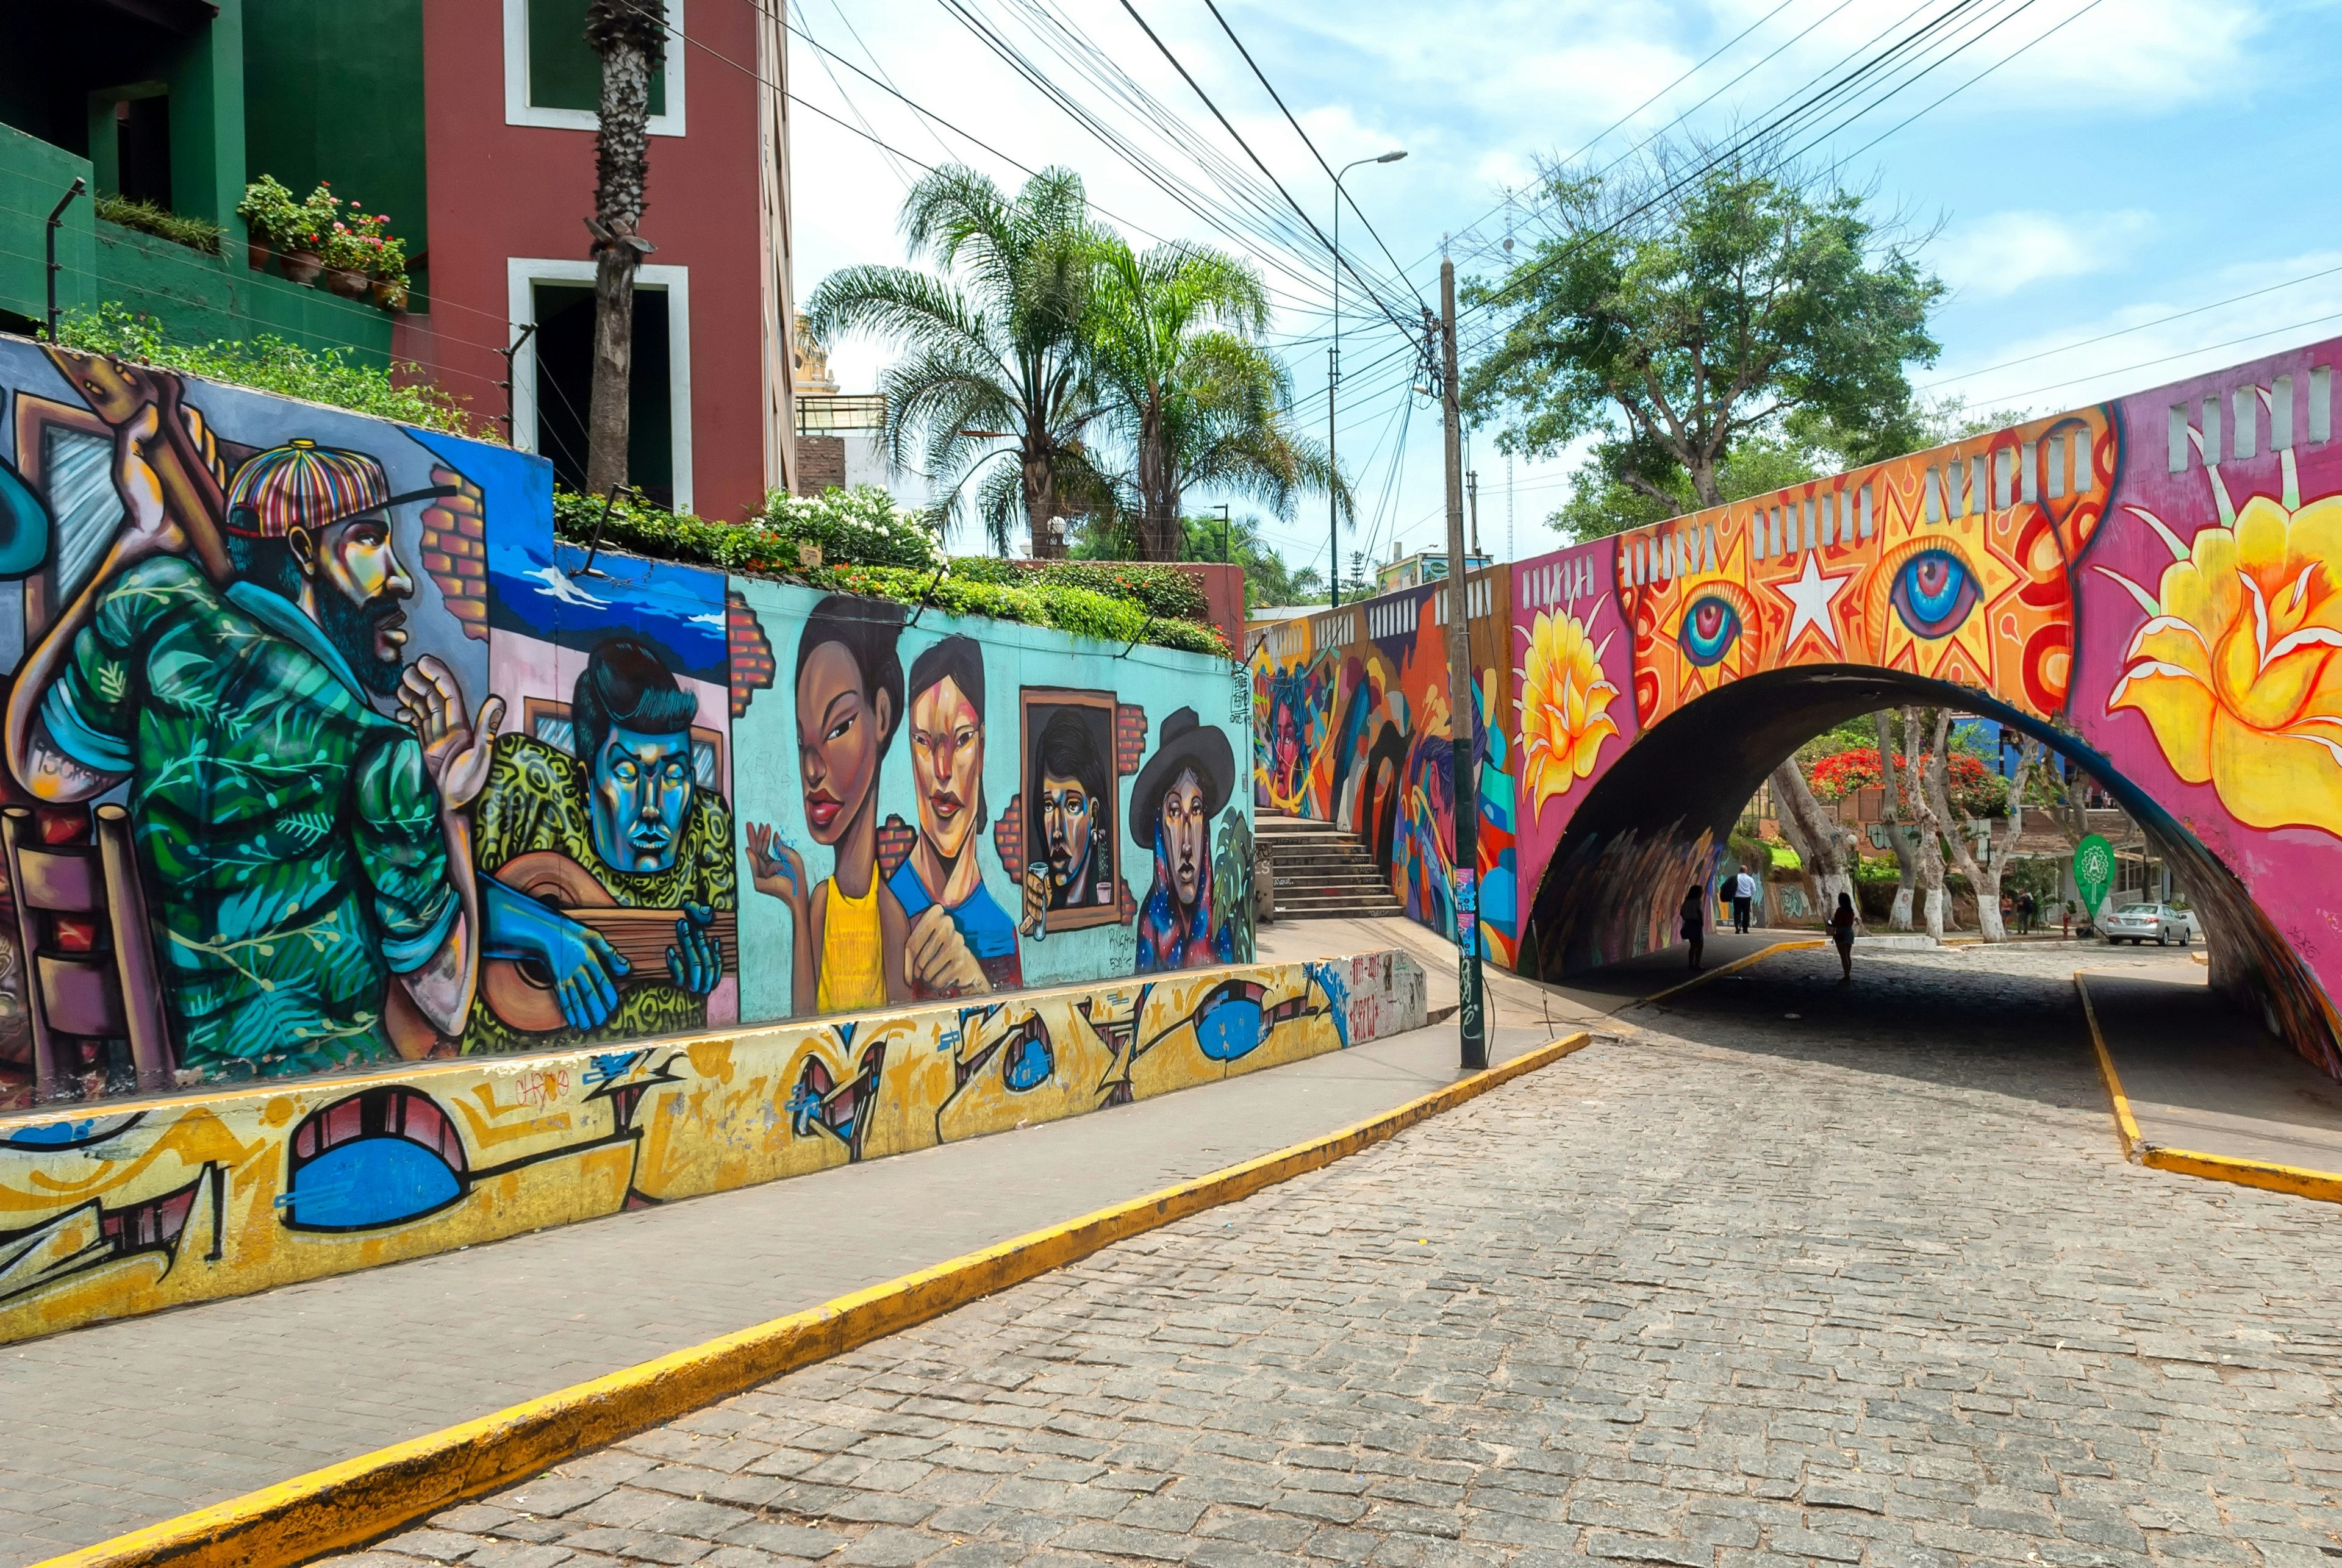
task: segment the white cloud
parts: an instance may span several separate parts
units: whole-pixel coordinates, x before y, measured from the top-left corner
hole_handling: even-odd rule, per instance
[[[1958,224],[1937,241],[1927,257],[1944,281],[1964,298],[2003,299],[2037,283],[2082,276],[2121,265],[2127,247],[2152,228],[2153,215],[2140,209],[2112,212],[2064,214],[2036,210],[2009,210]]]

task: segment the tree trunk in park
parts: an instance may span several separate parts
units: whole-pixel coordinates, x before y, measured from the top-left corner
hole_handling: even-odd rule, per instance
[[[1917,857],[1924,929],[1931,941],[1941,942],[1945,927],[1945,889],[1942,834],[1944,824],[1929,803],[1917,777],[1925,738],[1919,709],[1904,708],[1904,793],[1918,832]]]
[[[665,0],[588,0],[586,35],[603,63],[597,130],[595,215],[587,223],[596,262],[593,381],[587,423],[586,489],[598,495],[627,481],[634,285],[642,257],[655,248],[636,234],[646,205],[647,125],[652,74],[665,49]]]
[[[1179,497],[1166,440],[1160,400],[1156,398],[1142,412],[1137,446],[1137,485],[1141,508],[1138,558],[1152,562],[1176,561],[1184,532],[1179,515]]]
[[[1066,541],[1052,530],[1051,524],[1060,517],[1053,461],[1045,441],[1027,441],[1022,463],[1022,484],[1033,558],[1044,560],[1060,558],[1066,554]]]
[[[1907,932],[1912,929],[1913,902],[1918,856],[1903,831],[1910,816],[1905,805],[1902,776],[1896,765],[1891,714],[1883,709],[1873,715],[1886,792],[1887,838],[1897,861],[1898,881],[1888,924],[1891,930]]]
[[[1954,807],[1948,794],[1948,733],[1951,716],[1947,709],[1938,714],[1935,743],[1924,778],[1933,808],[1953,830],[1947,839],[1962,874],[1967,877],[1977,897],[1980,934],[1987,944],[2006,941],[2007,933],[1998,906],[2002,873],[2006,858],[2006,845],[2001,854],[1995,854],[1988,823],[1981,861],[1969,848],[1961,816]]]
[[[1838,824],[1827,813],[1813,794],[1794,755],[1776,767],[1770,778],[1782,825],[1821,893],[1824,917],[1835,909],[1838,894],[1853,894]]]

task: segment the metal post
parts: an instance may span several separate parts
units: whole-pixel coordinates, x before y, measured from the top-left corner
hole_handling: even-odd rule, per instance
[[[499,351],[505,363],[505,378],[496,384],[506,394],[506,410],[501,420],[506,426],[508,445],[517,448],[515,423],[516,414],[514,372],[516,356],[536,329],[537,324],[532,322],[524,327],[519,337],[509,346]]]
[[[1229,504],[1219,504],[1218,508],[1223,524],[1223,544],[1222,564],[1230,564],[1230,514],[1231,509]]]
[[[1453,886],[1459,961],[1458,1022],[1463,1068],[1479,1071],[1488,1064],[1483,1002],[1476,905],[1477,714],[1468,636],[1469,598],[1465,551],[1465,504],[1458,402],[1455,272],[1452,260],[1442,260],[1439,335],[1449,571],[1446,583],[1452,748]]]
[[[48,217],[45,234],[45,250],[46,313],[47,339],[53,345],[58,341],[60,313],[57,302],[56,278],[62,265],[56,261],[56,236],[64,214],[75,198],[85,190],[85,182],[76,175]]]
[[[1476,557],[1480,551],[1477,532],[1476,485],[1476,469],[1466,474],[1466,491],[1469,514],[1469,549],[1471,557]]]

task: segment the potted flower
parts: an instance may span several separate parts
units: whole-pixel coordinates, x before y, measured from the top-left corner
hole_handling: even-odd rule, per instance
[[[272,253],[285,259],[287,275],[296,282],[306,282],[315,277],[315,235],[306,206],[294,199],[289,190],[270,175],[265,175],[248,185],[235,211],[245,222],[253,237],[248,244],[248,261],[252,270],[264,270]],[[305,276],[295,276],[293,255],[310,252],[311,261]]]
[[[372,297],[376,306],[388,311],[405,311],[407,303],[409,284],[405,269],[406,259],[403,241],[395,236],[385,235],[374,239],[369,271]]]
[[[368,297],[376,258],[387,224],[387,215],[365,214],[354,201],[342,204],[345,210],[323,230],[321,253],[326,271],[325,280],[326,288],[347,298],[359,299]]]

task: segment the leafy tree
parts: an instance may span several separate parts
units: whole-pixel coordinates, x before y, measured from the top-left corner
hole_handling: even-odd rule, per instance
[[[1006,554],[1019,515],[1028,525],[1035,555],[1056,553],[1050,521],[1113,506],[1106,483],[1091,462],[1088,434],[1103,412],[1090,373],[1088,342],[1100,237],[1091,225],[1081,178],[1064,167],[1044,168],[1011,200],[980,172],[952,165],[923,176],[907,195],[901,217],[910,255],[960,280],[903,267],[856,265],[830,275],[814,292],[804,313],[809,334],[824,348],[848,331],[870,331],[906,350],[881,378],[887,403],[885,435],[891,463],[921,471],[936,488],[938,521],[974,513],[995,550]]]
[[[1097,278],[1086,335],[1094,370],[1130,465],[1116,477],[1125,506],[1135,517],[1134,541],[1140,560],[1175,559],[1183,541],[1182,498],[1187,490],[1206,487],[1260,504],[1279,517],[1291,516],[1296,493],[1334,487],[1346,509],[1349,499],[1321,444],[1296,433],[1286,416],[1292,401],[1290,380],[1282,364],[1255,340],[1269,321],[1266,293],[1258,274],[1246,263],[1207,247],[1175,241],[1137,253],[1115,235],[1097,238]]]
[[[1616,176],[1556,166],[1544,179],[1556,231],[1529,246],[1503,277],[1467,289],[1470,305],[1494,312],[1504,326],[1496,345],[1464,379],[1464,401],[1477,420],[1504,424],[1506,448],[1546,455],[1591,433],[1604,436],[1596,459],[1616,483],[1660,504],[1713,505],[1723,499],[1722,470],[1736,442],[1752,435],[1782,433],[1810,446],[1825,432],[1858,459],[1864,447],[1917,444],[1917,411],[1904,367],[1937,357],[1927,318],[1943,286],[1910,256],[1898,230],[1874,216],[1866,197],[1760,146],[1723,153],[1663,143]]]
[[[588,224],[596,259],[594,368],[587,424],[586,488],[600,494],[626,481],[635,274],[652,246],[636,233],[646,205],[649,100],[652,73],[663,56],[666,36],[665,0],[587,0],[585,35],[601,59],[602,77],[597,114],[596,210]]]
[[[1584,542],[1664,521],[1698,506],[1686,476],[1680,469],[1670,482],[1670,499],[1663,500],[1636,490],[1618,478],[1600,448],[1576,474],[1569,499],[1547,521],[1575,542]],[[1809,480],[1842,465],[1827,451],[1817,451],[1783,434],[1763,434],[1743,437],[1723,459],[1716,476],[1720,500],[1727,502],[1765,494]]]

